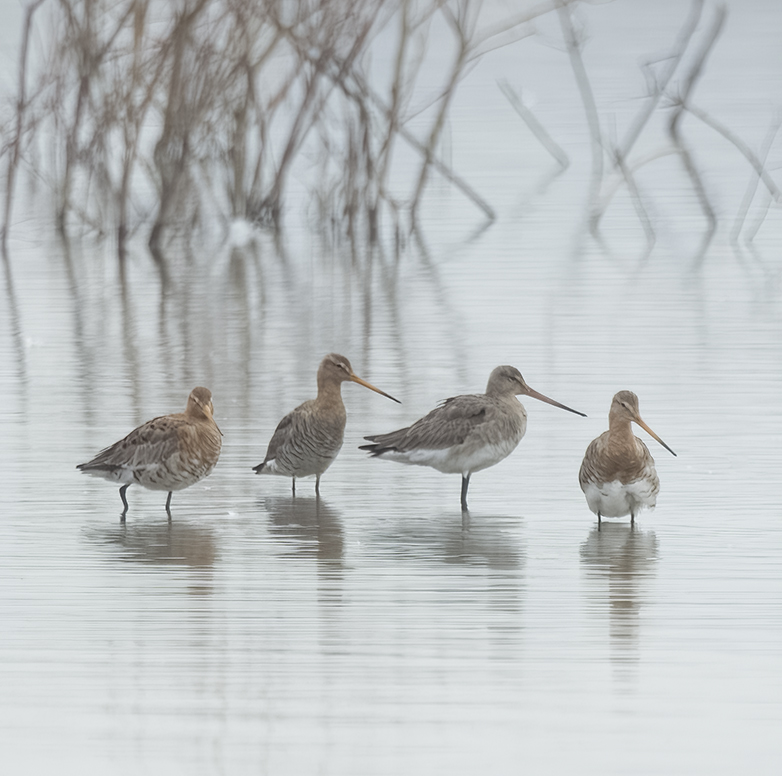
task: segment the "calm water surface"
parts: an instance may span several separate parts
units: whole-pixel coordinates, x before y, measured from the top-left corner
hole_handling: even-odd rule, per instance
[[[108,249],[82,244],[67,250],[22,223],[12,242],[13,284],[3,288],[0,363],[3,487],[0,491],[0,742],[4,773],[111,774],[694,774],[779,773],[782,765],[782,526],[778,492],[782,465],[782,227],[773,210],[757,240],[759,259],[737,256],[725,234],[718,234],[699,271],[692,269],[703,225],[689,188],[674,176],[675,160],[649,171],[646,184],[657,196],[658,245],[644,263],[644,238],[629,204],[619,205],[606,224],[604,246],[585,238],[580,226],[590,161],[580,112],[539,88],[538,104],[573,157],[573,170],[534,195],[552,170],[538,153],[535,167],[519,167],[533,146],[500,96],[476,113],[505,62],[492,59],[460,92],[452,129],[454,163],[499,208],[498,222],[472,240],[476,215],[453,191],[435,190],[426,212],[425,245],[410,245],[400,258],[367,256],[361,272],[305,229],[294,230],[281,250],[264,237],[242,250],[192,256],[191,280],[162,293],[143,250],[131,257],[129,290],[123,296]],[[527,399],[528,434],[510,459],[472,478],[469,515],[459,510],[459,478],[367,459],[357,448],[363,435],[404,426],[453,393],[482,391],[492,367],[516,364],[532,387],[588,414],[586,420]],[[117,488],[79,474],[74,467],[152,416],[180,410],[195,384],[210,386],[225,439],[221,461],[209,479],[173,496],[171,522],[163,510],[165,495],[131,487],[128,520],[121,525]],[[657,507],[631,531],[626,521],[609,522],[600,533],[577,485],[578,466],[588,442],[606,428],[611,395],[624,387],[638,392],[644,419],[679,455],[675,458],[649,440],[663,485]],[[357,373],[402,400],[401,407],[355,385],[343,386],[349,415],[345,447],[314,498],[314,481],[302,481],[293,500],[287,480],[252,475],[279,418],[313,393],[316,363],[332,349],[349,355]],[[738,14],[699,91],[707,108],[719,111],[759,144],[773,115],[768,96],[782,93],[778,6],[758,2],[751,17]],[[640,3],[616,3],[607,37],[648,25],[650,41],[614,51],[589,48],[597,92],[615,97],[619,123],[632,114],[636,86],[620,80],[616,51],[628,60],[670,40],[681,18],[653,25]],[[712,164],[714,197],[725,214],[737,211],[749,171],[711,134],[699,149]],[[518,134],[503,160],[492,138]],[[734,76],[738,66],[757,87],[746,91]]]

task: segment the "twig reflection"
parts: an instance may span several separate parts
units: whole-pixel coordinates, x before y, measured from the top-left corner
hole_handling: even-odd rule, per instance
[[[28,417],[29,391],[29,382],[22,324],[11,264],[7,250],[1,249],[4,272],[6,297],[8,301],[8,308],[10,320],[10,330],[15,352],[15,364],[19,389],[19,395],[22,405],[21,417]]]
[[[727,11],[724,6],[719,6],[704,43],[684,81],[668,126],[669,135],[673,144],[677,149],[685,169],[690,179],[708,224],[701,246],[696,258],[696,264],[700,265],[717,230],[717,218],[706,192],[702,177],[698,171],[689,148],[685,145],[681,133],[681,121],[695,86],[703,72],[706,61],[722,31]]]

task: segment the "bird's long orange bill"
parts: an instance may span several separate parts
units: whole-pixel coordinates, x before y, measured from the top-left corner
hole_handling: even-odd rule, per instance
[[[527,395],[554,406],[586,418],[586,414],[580,412],[547,397],[544,395],[527,386]]]
[[[654,432],[651,429],[644,421],[637,417],[634,421],[642,428],[660,444],[672,454],[676,457],[676,453]]]
[[[354,374],[349,378],[353,381],[398,403],[402,403],[392,396],[379,389],[368,382],[360,378]]]

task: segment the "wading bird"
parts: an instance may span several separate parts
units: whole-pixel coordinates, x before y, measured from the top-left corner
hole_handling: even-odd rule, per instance
[[[640,418],[638,398],[632,391],[623,390],[614,395],[609,413],[609,429],[591,442],[586,451],[579,473],[579,481],[589,507],[598,517],[598,526],[602,517],[620,517],[630,514],[632,526],[638,512],[644,507],[654,509],[659,488],[659,479],[656,472],[653,458],[643,441],[633,435],[630,423],[635,422],[665,448],[675,456],[674,451]]]
[[[214,411],[211,392],[203,387],[197,387],[191,392],[184,412],[158,417],[138,427],[124,438],[101,452],[90,461],[76,466],[81,471],[122,485],[119,492],[124,506],[123,519],[128,509],[125,493],[129,485],[136,483],[152,490],[168,491],[166,510],[170,514],[170,504],[173,491],[189,487],[208,475],[216,465],[221,451],[221,433],[213,417]]]
[[[398,400],[355,375],[348,359],[343,356],[333,353],[324,357],[319,366],[317,374],[318,397],[305,402],[284,417],[278,425],[269,443],[264,461],[252,469],[258,474],[271,474],[291,477],[293,495],[297,478],[316,475],[315,491],[319,496],[319,484],[321,476],[336,458],[342,446],[346,421],[346,411],[341,395],[341,383],[347,381],[355,382],[398,403]]]
[[[490,375],[485,394],[461,395],[447,399],[439,406],[410,426],[393,432],[365,437],[371,444],[359,447],[377,457],[412,465],[429,466],[443,473],[457,473],[462,475],[461,504],[463,510],[467,510],[467,494],[470,478],[473,473],[490,467],[507,457],[517,446],[525,434],[527,419],[525,408],[514,396],[525,395],[579,415],[585,415],[539,393],[528,386],[519,371],[511,366],[497,366]]]

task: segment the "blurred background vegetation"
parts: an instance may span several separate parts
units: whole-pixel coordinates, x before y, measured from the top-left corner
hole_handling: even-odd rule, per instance
[[[731,239],[750,247],[770,205],[780,202],[780,191],[766,164],[780,121],[771,122],[764,145],[758,149],[697,105],[696,88],[726,22],[726,7],[693,0],[682,6],[681,23],[667,50],[637,55],[646,86],[621,137],[595,96],[582,52],[589,39],[589,15],[597,4],[567,0],[509,4],[476,0],[301,0],[34,0],[26,3],[19,47],[18,82],[3,125],[2,162],[5,171],[1,242],[6,250],[21,179],[48,193],[56,228],[63,237],[90,234],[111,238],[122,267],[131,238],[144,239],[164,281],[170,272],[167,257],[171,245],[229,236],[233,223],[280,233],[291,210],[305,208],[312,223],[356,249],[379,242],[399,246],[420,228],[420,207],[434,178],[444,179],[472,203],[483,227],[494,221],[496,204],[462,176],[441,148],[451,106],[460,84],[482,58],[542,36],[570,62],[591,147],[591,172],[585,207],[590,232],[599,237],[601,221],[618,190],[629,196],[645,236],[647,256],[656,243],[656,228],[648,207],[654,192],[640,190],[638,173],[662,157],[676,155],[705,224],[698,258],[703,258],[721,219],[682,124],[685,116],[722,137],[745,162],[750,181],[739,212],[731,215]],[[560,174],[571,162],[517,88],[505,77],[496,84]],[[639,138],[657,132],[658,146],[637,151]]]

